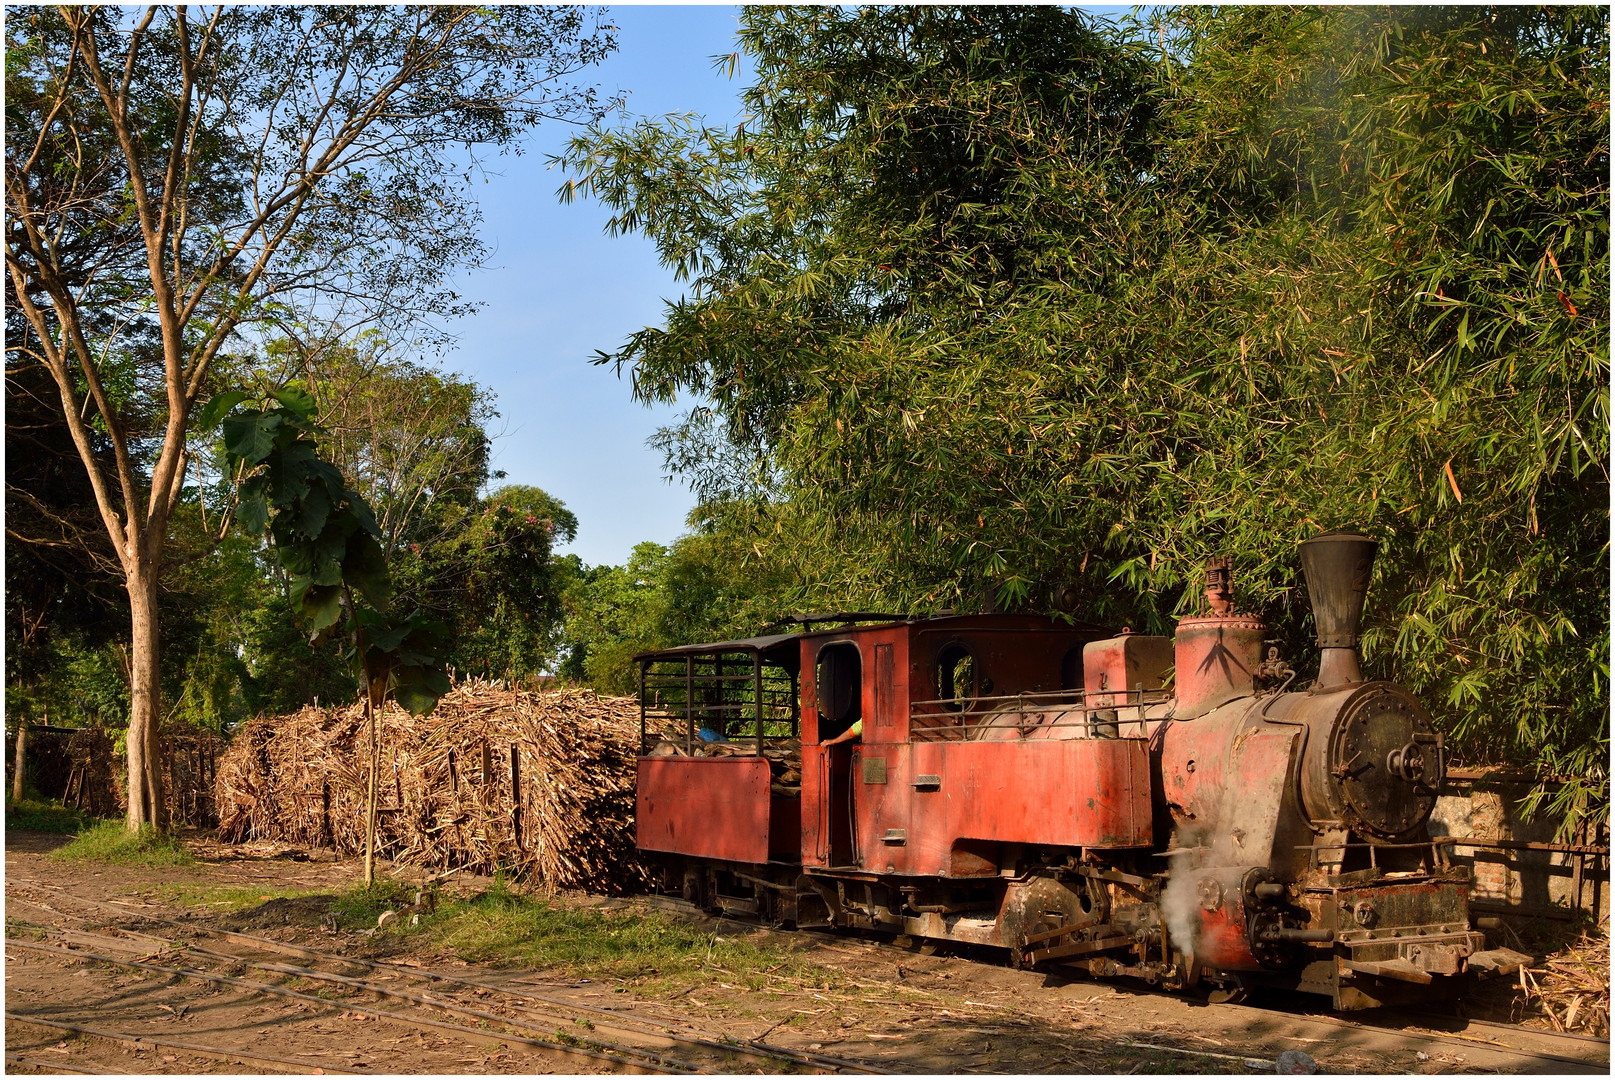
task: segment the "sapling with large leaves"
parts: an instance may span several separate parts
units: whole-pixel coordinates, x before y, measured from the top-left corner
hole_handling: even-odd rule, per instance
[[[254,404],[246,391],[234,390],[217,395],[201,410],[200,423],[208,432],[222,422],[225,467],[236,485],[235,523],[250,535],[267,537],[289,581],[291,601],[316,641],[335,632],[347,618],[351,658],[365,709],[369,758],[366,828],[365,884],[373,885],[379,752],[376,712],[389,695],[415,716],[430,713],[450,683],[438,664],[442,627],[417,613],[401,617],[392,611],[392,587],[377,521],[365,498],[348,486],[339,468],[320,457],[314,398],[295,381],[275,390]]]

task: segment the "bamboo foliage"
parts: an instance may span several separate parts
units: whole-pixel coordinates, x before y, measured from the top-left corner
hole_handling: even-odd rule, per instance
[[[1075,595],[1081,618],[1160,633],[1195,609],[1205,557],[1225,554],[1239,567],[1241,608],[1264,615],[1303,674],[1315,656],[1295,544],[1325,529],[1364,529],[1382,542],[1364,628],[1367,670],[1419,693],[1467,761],[1510,761],[1575,779],[1551,796],[1565,826],[1607,813],[1609,602],[1609,25],[1607,8],[1158,7],[1111,26],[1062,8],[748,8],[739,35],[757,70],[743,124],[724,131],[681,118],[579,135],[561,160],[574,175],[564,193],[598,197],[617,231],[643,233],[691,287],[605,360],[628,370],[643,401],[700,400],[686,423],[663,434],[670,464],[706,491],[759,508],[747,525],[764,570],[796,578],[777,610],[974,610],[986,602],[1048,612],[1055,595]],[[733,453],[765,456],[770,484],[746,489],[721,467],[724,439]]]
[[[420,867],[509,873],[553,887],[620,892],[641,882],[632,829],[639,714],[635,699],[601,697],[588,690],[515,691],[493,682],[475,680],[459,683],[428,717],[414,717],[390,703],[378,715],[381,738],[377,851],[386,858]],[[259,719],[243,727],[219,764],[216,797],[220,810],[220,837],[229,843],[257,839],[361,853],[365,845],[364,711],[357,705],[339,709],[307,707],[289,716]]]

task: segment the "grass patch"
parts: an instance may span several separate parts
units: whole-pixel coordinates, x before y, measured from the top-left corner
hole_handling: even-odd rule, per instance
[[[473,898],[449,903],[422,919],[418,927],[399,926],[397,932],[423,934],[435,945],[468,962],[519,965],[572,977],[586,976],[627,980],[651,992],[716,980],[755,991],[786,982],[829,989],[841,974],[818,966],[790,949],[708,932],[666,913],[640,908],[612,911],[570,907],[559,901],[518,894],[501,884]]]
[[[49,858],[66,861],[90,861],[114,865],[149,867],[174,867],[195,865],[196,859],[175,836],[161,833],[149,826],[142,827],[138,832],[130,832],[121,821],[100,821],[81,832],[70,842],[52,852]]]
[[[96,819],[90,817],[75,808],[67,807],[55,801],[36,798],[26,798],[19,802],[12,802],[8,796],[5,805],[5,826],[7,830],[29,831],[56,834],[72,834],[80,832],[92,825]]]
[[[325,894],[325,890],[313,889],[275,889],[262,886],[214,886],[203,883],[178,882],[161,884],[155,891],[157,898],[166,902],[199,907],[207,907],[221,913],[233,913],[251,908],[268,901],[278,899],[294,899]]]
[[[262,886],[211,885],[201,882],[175,882],[162,884],[155,890],[157,897],[165,901],[206,908],[222,914],[232,914],[252,909],[271,901],[318,898],[330,901],[325,910],[335,913],[342,929],[366,929],[374,927],[378,916],[385,910],[397,910],[414,902],[416,888],[399,882],[378,880],[370,890],[361,885],[339,892],[315,888],[277,888]]]

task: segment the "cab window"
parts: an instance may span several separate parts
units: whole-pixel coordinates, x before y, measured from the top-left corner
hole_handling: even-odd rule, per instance
[[[820,741],[840,734],[861,718],[861,657],[857,646],[849,641],[826,645],[819,651],[816,669],[816,690],[818,706]]]

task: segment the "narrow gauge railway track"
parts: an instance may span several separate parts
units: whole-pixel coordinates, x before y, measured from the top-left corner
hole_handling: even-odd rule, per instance
[[[113,1075],[110,1070],[93,1069],[85,1066],[73,1067],[56,1062],[33,1058],[7,1051],[3,1056],[6,1062],[38,1069],[46,1073],[65,1073],[81,1075]]]
[[[591,1059],[597,1064],[614,1066],[613,1071],[636,1071],[674,1074],[706,1071],[701,1067],[651,1055],[641,1055],[626,1048],[615,1047],[598,1040],[587,1040],[588,1046],[572,1046],[549,1040],[527,1038],[346,1002],[337,1002],[271,985],[197,970],[170,966],[67,948],[42,945],[6,938],[7,948],[62,956],[223,985],[330,1008],[340,1006],[343,1010],[411,1026],[432,1028],[503,1044],[513,1043],[530,1049]],[[6,1018],[26,1022],[41,1017],[36,1014],[8,1014]]]
[[[253,935],[220,930],[68,894],[54,886],[13,880],[58,894],[62,899],[141,924],[171,925],[190,935],[203,935],[304,960],[364,968],[388,976],[404,976],[444,986],[458,986],[498,993],[525,1004],[515,1006],[531,1017],[571,1023],[587,1018],[598,1035],[617,1030],[627,1037],[664,1038],[660,1046],[694,1046],[731,1055],[718,1070],[736,1072],[735,1054],[776,1070],[783,1066],[822,1072],[892,1072],[871,1062],[803,1053],[763,1043],[733,1043],[710,1038],[690,1027],[681,1032],[669,1024],[652,1022],[611,1009],[585,1005],[486,980],[478,980],[400,964],[328,953]],[[1413,1050],[1445,1050],[1464,1054],[1470,1065],[1500,1071],[1608,1073],[1608,1041],[1479,1021],[1462,1021],[1434,1016],[1416,1017],[1432,1026],[1418,1031],[1357,1020],[1242,1004],[1207,1006],[1225,1013],[1233,1028],[1259,1017],[1270,1028],[1288,1026],[1334,1043],[1355,1029]],[[458,1008],[463,1003],[404,992],[369,981],[183,944],[152,934],[117,926],[125,948],[138,941],[151,946],[183,950],[214,962],[242,964],[294,978],[310,978],[396,998],[428,1000],[428,1006]],[[705,1071],[712,1063],[674,1060],[663,1052],[663,1068],[642,1060],[634,1071]],[[498,1023],[551,1034],[554,1029],[472,1009],[473,1019],[492,1015]],[[897,957],[908,957],[912,951],[871,937],[850,938]],[[29,900],[20,902],[81,923],[90,921]],[[76,936],[86,945],[105,936],[58,928],[57,933]],[[1194,1052],[1200,1048],[1162,1043],[1155,1048],[1171,1052]],[[1465,1033],[1440,1028],[1455,1023],[1465,1023]],[[1182,1001],[1177,995],[1158,994],[1166,1001]],[[1142,993],[1149,989],[1141,983],[1129,988]],[[465,1029],[487,1038],[488,1031]],[[525,1002],[542,1002],[545,1008],[535,1008]]]
[[[1486,1057],[1486,1068],[1503,1068],[1520,1063],[1539,1066],[1533,1071],[1549,1073],[1574,1072],[1595,1075],[1610,1073],[1610,1040],[1480,1020],[1467,1020],[1428,1013],[1406,1014],[1406,1020],[1427,1025],[1410,1032],[1406,1027],[1374,1022],[1371,1018],[1347,1019],[1339,1016],[1242,1004],[1205,1004],[1205,1009],[1220,1010],[1232,1020],[1262,1017],[1271,1024],[1287,1023],[1326,1031],[1359,1030],[1406,1043],[1410,1049],[1420,1046],[1441,1046]],[[1169,1001],[1183,1002],[1183,996],[1156,989],[1141,981],[1109,984],[1077,977],[1090,985],[1110,985]],[[896,957],[912,956],[912,951],[877,937],[860,935],[843,939],[854,940]],[[674,910],[697,911],[694,907],[680,900],[662,905]],[[1463,1025],[1463,1031],[1450,1030],[1454,1025]],[[1176,1049],[1193,1050],[1187,1045]],[[1470,1028],[1482,1033],[1469,1034]]]
[[[334,1002],[274,985],[206,971],[150,962],[166,954],[178,953],[216,964],[245,966],[291,978],[330,983],[347,989],[399,1000],[429,1012],[445,1013],[525,1033],[507,1035],[432,1018],[340,1002],[341,1007],[381,1019],[517,1045],[554,1055],[593,1058],[595,1066],[649,1072],[741,1072],[747,1067],[776,1071],[891,1074],[893,1070],[865,1061],[807,1053],[758,1041],[744,1042],[711,1036],[687,1024],[680,1028],[627,1015],[622,1011],[586,1005],[482,980],[469,979],[427,969],[314,950],[254,935],[224,931],[80,897],[42,882],[14,879],[12,883],[51,892],[52,898],[142,923],[173,925],[189,935],[203,935],[316,963],[357,966],[386,974],[504,995],[515,1002],[500,1014],[439,994],[416,993],[364,979],[204,948],[122,927],[112,927],[117,937],[11,917],[12,922],[34,926],[82,948],[43,945],[7,938],[7,947],[69,956],[326,1006]],[[12,902],[87,925],[89,918],[15,895]],[[560,1026],[585,1022],[591,1035]]]
[[[74,1069],[73,1065],[66,1065],[53,1061],[45,1061],[44,1057],[26,1057],[6,1051],[5,1059],[12,1064],[25,1065],[31,1069],[38,1069],[42,1072],[69,1072],[80,1077],[107,1077],[114,1074],[110,1069],[90,1069],[84,1065],[79,1065],[78,1069]]]
[[[1458,1018],[1430,1013],[1410,1014],[1413,1019],[1427,1020],[1434,1024],[1450,1025],[1461,1024],[1469,1028],[1475,1027],[1510,1032],[1517,1032],[1522,1030],[1519,1026],[1484,1020]],[[1609,1038],[1570,1032],[1549,1032],[1545,1030],[1528,1029],[1545,1037],[1543,1038],[1594,1044],[1603,1047],[1607,1053],[1610,1042]]]
[[[1533,1072],[1605,1075],[1609,1073],[1608,1041],[1568,1039],[1561,1033],[1536,1031],[1507,1025],[1471,1022],[1471,1026],[1478,1026],[1512,1037],[1515,1041],[1511,1043],[1498,1036],[1485,1036],[1428,1028],[1412,1031],[1397,1026],[1344,1019],[1334,1016],[1311,1014],[1243,1005],[1223,1005],[1210,1008],[1247,1010],[1277,1019],[1283,1018],[1296,1025],[1338,1030],[1367,1032],[1403,1042],[1411,1048],[1419,1046],[1440,1046],[1465,1053],[1472,1064],[1499,1071],[1515,1065],[1528,1065]],[[1602,1046],[1602,1056],[1588,1054],[1587,1041]],[[1486,1060],[1472,1060],[1476,1055]]]

